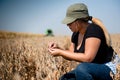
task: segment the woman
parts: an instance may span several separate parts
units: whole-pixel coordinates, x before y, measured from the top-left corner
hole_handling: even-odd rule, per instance
[[[74,4],[70,6],[67,10],[66,17],[63,21],[64,24],[68,24],[67,25],[71,30],[73,33],[71,39],[71,45],[69,50],[63,50],[60,48],[54,43],[50,44],[49,47],[49,51],[51,54],[52,55],[57,56],[61,56],[69,60],[73,60],[79,62],[81,63],[74,69],[74,70],[63,75],[60,79],[61,80],[112,80],[111,75],[110,77],[110,73],[112,70],[105,64],[111,62],[113,56],[113,52],[114,52],[111,46],[111,42],[110,37],[107,31],[104,26],[101,22],[101,21],[96,18],[93,18],[89,16],[88,10],[86,5],[82,3],[77,3],[79,4]],[[92,21],[92,23],[88,22],[91,21]]]

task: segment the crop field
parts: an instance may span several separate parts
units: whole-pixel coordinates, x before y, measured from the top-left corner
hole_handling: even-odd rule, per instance
[[[49,42],[55,42],[59,44],[60,46],[61,47],[67,50],[70,44],[70,36],[59,36],[49,37],[51,36],[45,37],[44,35],[36,34],[19,33],[9,32],[4,32],[0,31],[0,80],[59,80],[59,77],[65,73],[73,69],[78,63],[73,61],[69,61],[64,59],[61,57],[54,57],[49,54],[48,50],[48,46]],[[112,45],[115,51],[120,55],[120,34],[111,34],[112,41]],[[114,77],[114,80],[120,80],[120,65],[118,65],[117,68],[117,73]]]

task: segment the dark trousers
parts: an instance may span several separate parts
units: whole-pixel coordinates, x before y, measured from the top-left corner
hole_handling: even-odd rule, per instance
[[[74,70],[63,75],[60,79],[61,80],[112,80],[111,75],[110,77],[110,73],[111,69],[107,66],[103,64],[89,63],[82,63],[78,65]]]

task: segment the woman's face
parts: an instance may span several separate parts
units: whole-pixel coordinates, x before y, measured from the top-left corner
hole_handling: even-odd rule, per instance
[[[70,28],[70,30],[73,32],[78,32],[79,30],[79,23],[78,25],[77,21],[75,21],[66,25]]]

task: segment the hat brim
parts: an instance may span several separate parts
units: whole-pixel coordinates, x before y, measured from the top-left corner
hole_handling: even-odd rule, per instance
[[[75,18],[69,17],[65,17],[65,19],[61,22],[64,24],[68,24],[73,22],[77,19]]]

